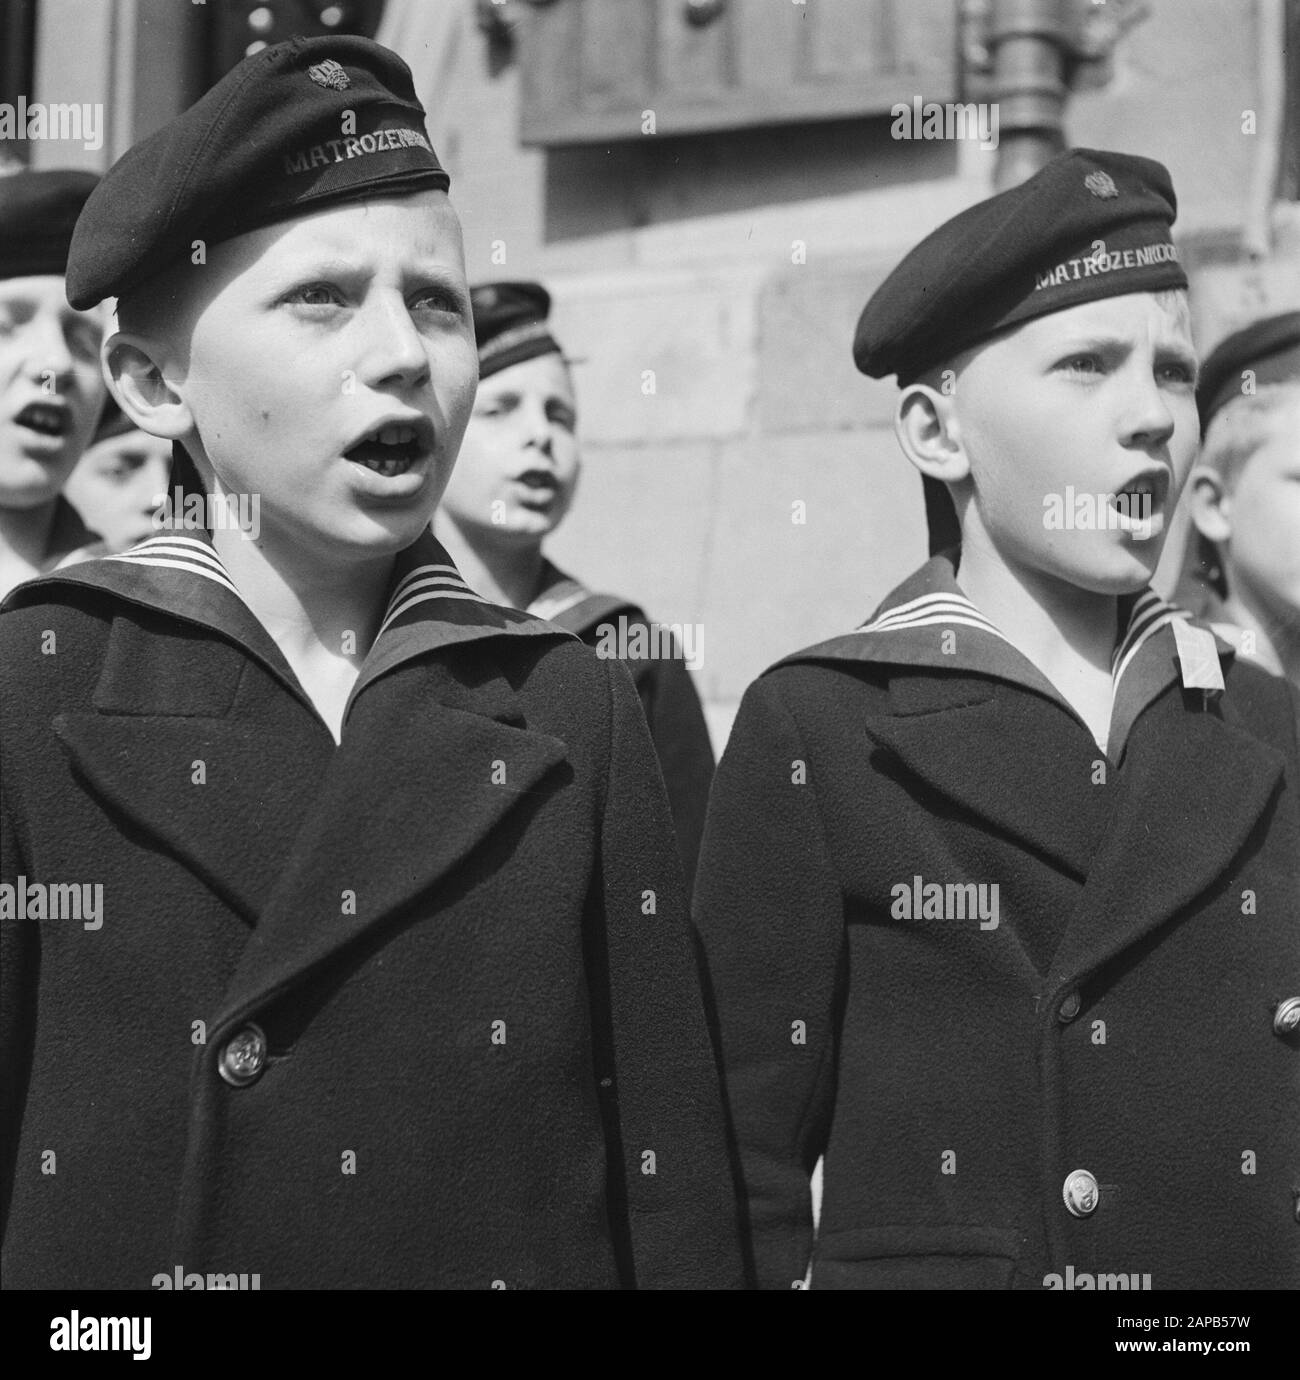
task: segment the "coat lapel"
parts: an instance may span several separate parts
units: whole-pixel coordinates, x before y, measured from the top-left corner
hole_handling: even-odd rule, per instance
[[[146,541],[122,556],[88,563],[22,587],[23,597],[38,598],[54,582],[80,587],[119,606],[91,712],[58,715],[54,729],[74,763],[113,813],[187,865],[257,930],[231,997],[261,996],[270,983],[318,960],[435,884],[566,757],[559,741],[526,729],[498,658],[484,654],[485,675],[475,683],[474,713],[440,703],[423,663],[452,646],[474,641],[556,639],[569,635],[525,613],[490,605],[466,586],[443,548],[428,533],[398,558],[385,620],[350,697],[341,745],[336,745],[272,640],[248,608],[207,540],[200,536],[170,535]],[[356,892],[356,914],[342,914],[341,892]],[[272,769],[268,770],[267,732],[276,734]],[[274,678],[247,675],[251,659]],[[506,781],[493,784],[493,763],[502,763]],[[137,608],[166,618],[137,618]]]
[[[1179,914],[1227,873],[1271,803],[1286,765],[1278,751],[1201,707],[1201,692],[1173,687],[1133,725],[1123,770],[1113,780],[1110,817],[1078,905],[1053,962],[1053,988],[1078,983],[1108,959]],[[1199,791],[1187,790],[1189,780],[1205,783]]]
[[[295,754],[294,736],[302,735],[296,756],[298,771],[267,773],[265,734],[252,732],[248,723],[214,718],[95,714],[67,714],[56,717],[53,728],[76,767],[115,819],[124,821],[158,851],[179,858],[249,925],[254,925],[275,884],[315,788],[313,753],[318,767],[334,747],[325,729],[303,712],[297,733],[287,725],[277,736],[277,754]]]
[[[425,914],[437,911],[436,888],[509,816],[525,810],[563,778],[567,753],[560,739],[523,727],[504,679],[495,684],[496,702],[475,713],[436,701],[427,669],[416,663],[389,677],[355,702],[346,731],[302,824],[297,841],[228,991],[219,1024],[236,1023],[284,986],[322,963],[371,928],[420,900]]]
[[[540,638],[563,639],[569,635],[528,614],[488,603],[466,586],[444,548],[427,532],[397,559],[386,615],[348,701],[341,743],[333,749],[311,792],[311,801],[295,815],[295,841],[228,990],[218,1025],[234,1023],[369,930],[431,893],[509,816],[527,809],[566,769],[566,749],[557,738],[528,729],[510,680],[511,644],[523,648]],[[447,649],[482,642],[473,673],[473,711],[443,701],[450,685],[464,701],[464,689],[438,665]]]
[[[1105,793],[1092,784],[1095,762],[1102,754],[1085,729],[1051,699],[1008,688],[993,680],[953,673],[912,675],[900,671],[891,678],[890,699],[894,714],[873,717],[865,724],[872,741],[898,761],[905,771],[946,803],[1080,880],[1086,876],[1111,805]],[[1050,776],[1056,808],[1043,811],[1044,775]]]
[[[144,542],[131,556],[92,561],[59,573],[58,582],[113,597],[119,604],[93,700],[94,712],[56,715],[53,728],[73,763],[114,817],[126,820],[151,843],[184,862],[250,925],[255,924],[289,851],[318,774],[334,745],[274,644],[212,560],[208,546],[192,539],[164,538]],[[294,697],[279,700],[274,720],[277,757],[299,763],[294,772],[268,772],[265,732],[254,727],[245,670],[250,656],[261,663]],[[168,613],[166,623],[138,616],[140,608]],[[195,625],[219,637],[195,636]]]
[[[1084,883],[1051,968],[1051,987],[1067,986],[1173,917],[1226,875],[1273,798],[1285,764],[1279,753],[1223,719],[1216,698],[1223,685],[1220,659],[1231,650],[1148,589],[1121,604],[1124,632],[1111,663],[1115,694],[1107,756],[1058,692],[965,597],[955,583],[952,556],[937,556],[892,594],[863,628],[786,660],[875,663],[877,676],[888,676],[891,713],[875,716],[865,725],[873,741],[944,805],[983,822],[1028,853],[1045,858]],[[1188,794],[1188,779],[1206,782],[1204,791]]]

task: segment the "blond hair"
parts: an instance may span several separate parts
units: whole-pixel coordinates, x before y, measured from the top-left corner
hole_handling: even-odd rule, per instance
[[[1216,472],[1230,491],[1246,461],[1270,439],[1277,415],[1300,396],[1300,381],[1287,381],[1261,385],[1255,394],[1234,397],[1214,414],[1207,429],[1198,462]]]

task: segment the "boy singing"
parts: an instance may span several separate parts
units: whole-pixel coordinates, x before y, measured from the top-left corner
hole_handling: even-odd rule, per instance
[[[730,1285],[740,1275],[720,1109],[666,800],[635,691],[625,671],[539,619],[479,599],[426,529],[456,457],[473,400],[477,362],[458,222],[405,63],[370,40],[296,39],[247,57],[189,110],[125,155],[86,204],[71,247],[67,294],[79,310],[116,296],[121,329],[103,346],[117,401],[140,427],[175,444],[173,528],[118,555],[26,585],[0,619],[2,785],[4,1273],[8,1287],[166,1287],[171,1277],[259,1275],[261,1287],[590,1288]],[[103,888],[99,924],[91,932],[65,914],[72,883]]]
[[[1170,233],[1176,202],[1165,168],[1146,158],[1078,149],[943,225],[907,256],[863,310],[853,352],[864,373],[898,376],[897,439],[961,535],[883,601],[864,628],[788,657],[750,686],[714,783],[697,886],[697,916],[717,997],[725,1078],[741,1163],[749,1251],[761,1285],[832,1288],[1061,1288],[1076,1276],[1121,1275],[1136,1288],[1296,1286],[1296,1033],[1300,1023],[1300,815],[1295,690],[1246,663],[1146,587],[1197,445],[1196,372],[1183,272]],[[809,1175],[824,1156],[824,1198],[814,1245]]]
[[[90,439],[106,395],[97,357],[104,329],[99,310],[76,311],[66,300],[64,282],[69,247],[76,220],[97,179],[89,173],[72,170],[22,171],[0,175],[0,598],[27,578],[101,553],[103,549],[61,491]]]

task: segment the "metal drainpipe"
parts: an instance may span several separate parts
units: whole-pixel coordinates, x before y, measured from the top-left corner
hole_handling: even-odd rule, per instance
[[[1066,50],[1069,33],[1069,0],[994,0],[989,33],[989,46],[993,62],[991,100],[999,104],[999,144],[994,187],[999,191],[1021,183],[1064,148],[1063,115],[1067,89],[1065,77]]]

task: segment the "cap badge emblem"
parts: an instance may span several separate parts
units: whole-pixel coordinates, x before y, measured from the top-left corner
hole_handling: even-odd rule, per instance
[[[1084,180],[1084,186],[1095,197],[1102,199],[1109,199],[1118,197],[1119,193],[1115,183],[1108,173],[1102,171],[1093,171]]]
[[[326,59],[320,63],[308,67],[307,74],[313,82],[324,88],[341,91],[350,88],[351,80],[343,67],[337,62],[331,59]]]

